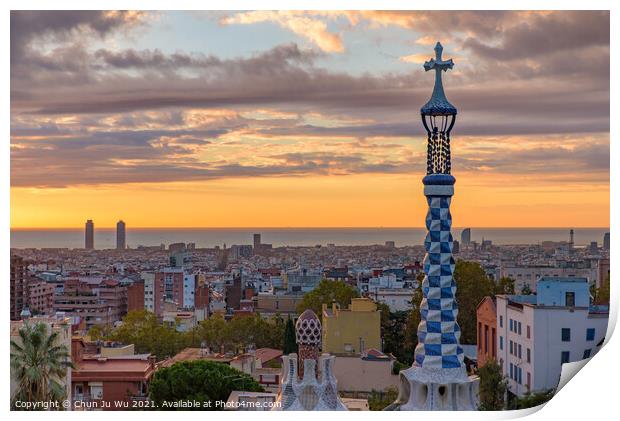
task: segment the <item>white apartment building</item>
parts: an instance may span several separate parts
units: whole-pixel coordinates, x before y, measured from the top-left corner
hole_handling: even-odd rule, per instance
[[[405,288],[400,289],[377,289],[368,297],[377,302],[383,303],[389,306],[391,312],[402,311],[410,311],[412,308],[413,289]]]
[[[406,287],[406,282],[398,279],[396,275],[392,274],[382,275],[384,276],[372,277],[358,280],[357,285],[358,290],[363,294],[369,294],[374,297],[374,295],[378,290],[383,289],[402,289]]]
[[[600,349],[606,333],[608,318],[608,307],[591,307],[588,280],[584,278],[563,278],[552,277],[539,279],[537,283],[537,295],[497,295],[497,355],[504,374],[508,379],[510,393],[520,396],[529,391],[538,391],[557,388],[563,363],[577,361],[591,357]]]
[[[152,272],[141,272],[140,276],[144,283],[144,307],[146,311],[155,312],[155,274]]]
[[[183,282],[183,308],[188,309],[193,309],[195,306],[195,299],[196,275],[194,274],[184,273]]]

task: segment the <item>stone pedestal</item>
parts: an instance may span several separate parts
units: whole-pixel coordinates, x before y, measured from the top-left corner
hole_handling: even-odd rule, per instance
[[[398,400],[392,406],[391,410],[412,411],[473,411],[478,410],[479,400],[479,378],[475,376],[467,376],[463,369],[448,369],[430,370],[414,366],[400,372],[400,383]]]

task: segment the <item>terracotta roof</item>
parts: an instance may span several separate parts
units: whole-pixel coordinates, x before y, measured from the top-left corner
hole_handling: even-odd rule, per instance
[[[255,350],[255,354],[256,358],[261,361],[262,364],[280,357],[283,355],[283,351],[281,350],[269,348],[260,348]]]
[[[185,348],[173,357],[166,360],[160,364],[164,367],[168,367],[178,362],[187,361],[202,360],[218,362],[229,364],[232,359],[231,357],[228,357],[222,354],[214,353],[216,354],[207,354],[206,351],[200,348]]]
[[[113,358],[115,359],[100,358],[96,359],[92,358],[88,358],[83,360],[76,364],[76,369],[72,370],[72,381],[137,381],[149,379],[155,370],[150,360],[141,359],[127,359]]]

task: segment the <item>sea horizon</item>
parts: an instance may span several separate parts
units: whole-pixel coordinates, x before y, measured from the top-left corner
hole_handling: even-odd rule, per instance
[[[385,244],[386,241],[394,241],[396,247],[422,245],[426,234],[426,227],[192,227],[188,228],[168,227],[133,227],[127,226],[127,245],[131,248],[181,242],[194,243],[199,248],[239,244],[252,244],[252,234],[257,233],[261,234],[261,242],[275,246],[309,246],[333,244],[340,246],[355,246]],[[585,246],[596,240],[601,245],[604,235],[610,228],[591,227],[456,227],[451,230],[455,240],[460,240],[461,231],[465,228],[471,228],[473,241],[491,240],[494,244],[505,245],[538,244],[544,241],[568,241],[570,228],[574,229],[576,246]],[[84,248],[84,227],[71,227],[69,228],[11,228],[11,248]],[[115,248],[115,227],[95,227],[95,249]]]

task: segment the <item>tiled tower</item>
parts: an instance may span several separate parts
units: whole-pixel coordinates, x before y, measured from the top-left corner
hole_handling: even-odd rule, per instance
[[[478,405],[478,377],[468,377],[464,363],[463,349],[460,345],[460,329],[457,321],[458,307],[455,299],[456,285],[453,277],[455,266],[451,228],[450,202],[454,192],[455,178],[451,175],[450,134],[456,118],[457,110],[446,98],[442,83],[442,73],[455,66],[452,59],[442,60],[442,47],[439,41],[435,47],[436,57],[423,65],[426,71],[435,70],[435,83],[431,99],[421,108],[421,117],[428,136],[427,161],[427,175],[423,178],[424,192],[429,207],[426,219],[427,234],[425,241],[426,255],[424,261],[425,277],[422,284],[423,298],[420,305],[421,321],[418,328],[418,339],[413,366],[400,373],[401,381],[399,397],[391,409],[410,410],[476,410]]]
[[[308,309],[301,314],[296,324],[296,338],[299,350],[299,355],[293,353],[283,357],[283,373],[277,403],[271,410],[298,411],[302,410],[313,411],[335,411],[347,409],[338,396],[337,387],[337,381],[333,373],[334,356],[325,353],[319,356],[319,350],[321,343],[321,322],[313,311]]]

